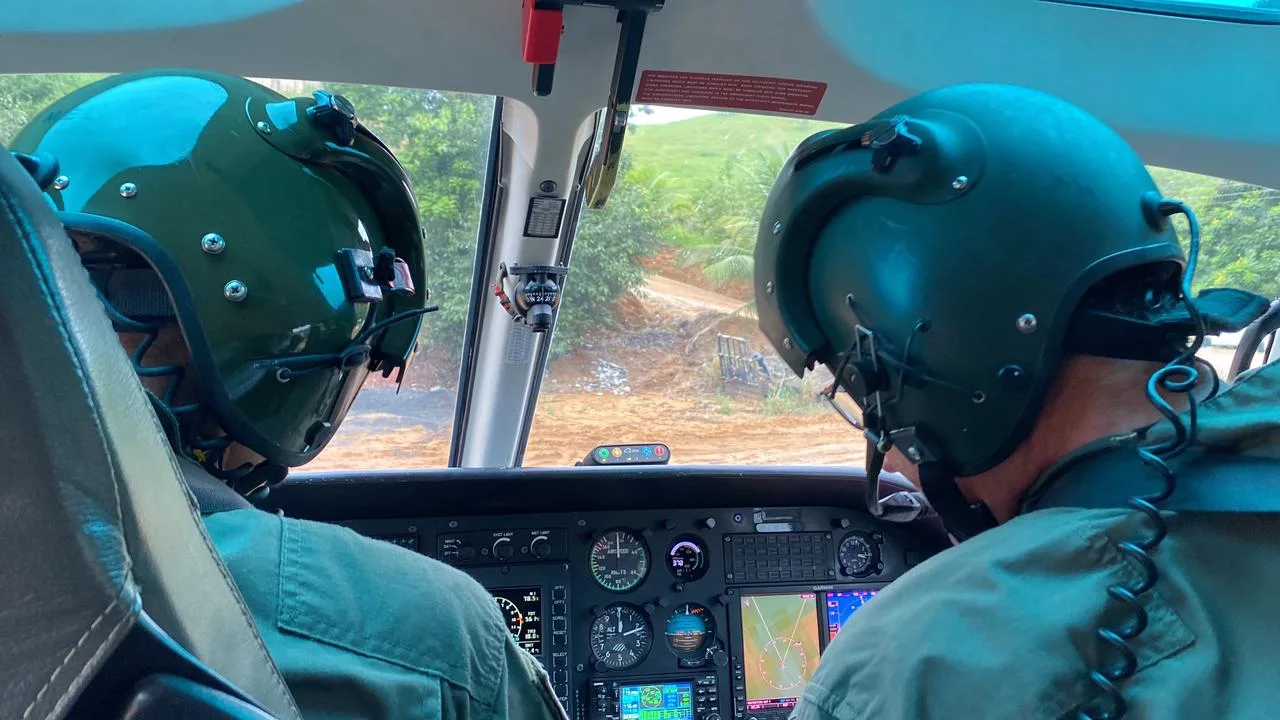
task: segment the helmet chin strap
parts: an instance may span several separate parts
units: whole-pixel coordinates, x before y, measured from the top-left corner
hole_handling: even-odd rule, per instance
[[[921,488],[948,531],[958,541],[964,541],[986,530],[996,527],[998,523],[984,502],[970,502],[959,489],[954,474],[940,461],[930,461],[917,465]]]

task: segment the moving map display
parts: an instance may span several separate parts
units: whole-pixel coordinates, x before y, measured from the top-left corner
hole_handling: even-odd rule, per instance
[[[854,613],[876,595],[876,590],[848,590],[846,591],[830,591],[825,593],[825,603],[827,610],[827,621],[829,632],[829,640],[834,640],[840,630]]]
[[[789,708],[794,706],[804,687],[811,678],[818,665],[820,651],[818,606],[814,592],[770,595],[743,595],[740,600],[747,702],[748,711]]]
[[[619,688],[619,697],[621,713],[621,720],[693,720],[692,686],[691,682],[668,682],[636,685],[624,685]]]

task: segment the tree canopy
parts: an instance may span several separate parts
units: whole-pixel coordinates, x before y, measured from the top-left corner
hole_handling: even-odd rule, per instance
[[[583,210],[556,334],[556,352],[567,352],[613,321],[617,301],[644,281],[640,260],[665,249],[699,272],[710,288],[749,282],[759,213],[787,154],[800,138],[830,125],[785,119],[739,115],[714,115],[670,124],[640,127],[628,137],[623,176],[605,211]],[[336,83],[331,88],[351,98],[361,118],[395,151],[411,177],[427,235],[430,287],[442,310],[428,322],[427,344],[457,352],[469,300],[494,99],[466,94]],[[1153,174],[1164,194],[1184,200],[1197,211],[1202,230],[1201,262],[1195,285],[1242,287],[1270,297],[1280,296],[1280,193],[1272,189],[1156,167]],[[0,143],[7,143],[35,112],[100,75],[0,75]],[[266,81],[287,94],[300,94],[319,84]]]

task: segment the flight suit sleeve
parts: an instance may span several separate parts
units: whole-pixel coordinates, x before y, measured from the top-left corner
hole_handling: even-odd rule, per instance
[[[513,640],[506,643],[505,662],[507,670],[506,695],[506,719],[511,720],[568,720],[566,714],[555,695],[546,671],[537,660],[523,650]]]
[[[205,518],[211,537],[239,586],[268,649],[307,720],[566,720],[538,662],[516,645],[493,598],[484,587],[463,572],[409,550],[362,536],[342,527],[279,517],[251,509],[222,512]]]
[[[1123,510],[1099,517],[1072,510],[1044,510],[1024,516],[941,553],[900,578],[852,616],[828,648],[792,716],[793,720],[922,720],[949,718],[1048,720],[1075,716],[1072,710],[1095,695],[1088,668],[1101,666],[1096,633],[1112,608],[1107,589],[1111,584],[1136,582],[1138,569],[1122,555],[1104,526],[1127,515]],[[1144,671],[1193,644],[1194,636],[1157,590],[1143,597],[1150,624],[1132,644],[1137,658],[1138,681],[1150,678]],[[1134,537],[1143,527],[1121,528],[1119,538]]]

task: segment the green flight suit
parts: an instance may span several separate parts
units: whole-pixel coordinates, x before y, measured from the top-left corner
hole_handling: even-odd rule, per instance
[[[210,536],[241,591],[269,651],[307,720],[352,719],[563,720],[564,716],[540,664],[515,644],[493,599],[482,586],[462,572],[408,550],[362,536],[342,527],[287,518],[253,509],[237,509],[209,515],[204,519]]]
[[[1118,543],[1146,535],[1149,526],[1141,516],[1127,509],[1031,508],[1012,520],[944,552],[907,573],[851,618],[827,651],[793,715],[793,720],[927,720],[932,718],[1037,719],[1073,718],[1072,709],[1095,693],[1087,673],[1103,656],[1095,630],[1122,617],[1106,592],[1113,583],[1133,584],[1141,575],[1137,564],[1120,552]],[[1130,707],[1125,718],[1279,718],[1280,709],[1280,514],[1269,512],[1196,512],[1164,512],[1170,532],[1153,554],[1160,578],[1154,590],[1144,596],[1151,624],[1132,644],[1138,659],[1137,674],[1119,686]],[[1262,459],[1261,485],[1280,490],[1280,447],[1280,363],[1256,370],[1201,407],[1197,445],[1175,465],[1181,483],[1191,482],[1195,473],[1243,457]],[[1147,440],[1172,432],[1163,422],[1146,433]],[[1098,441],[1125,443],[1125,436]]]

